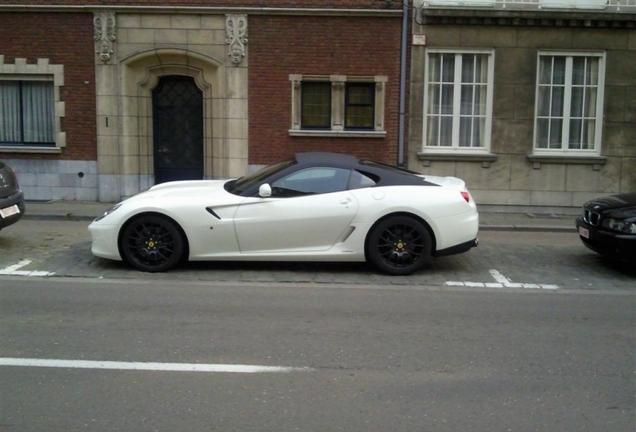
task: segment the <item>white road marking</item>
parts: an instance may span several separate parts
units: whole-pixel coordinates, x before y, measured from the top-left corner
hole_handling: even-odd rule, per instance
[[[451,286],[480,287],[491,288],[513,288],[536,289],[540,289],[555,290],[559,289],[559,286],[554,284],[544,284],[522,283],[516,283],[502,274],[497,269],[491,269],[490,272],[491,276],[495,279],[496,283],[491,283],[452,281],[446,281],[444,285]]]
[[[177,363],[137,362],[98,361],[76,360],[37,359],[26,358],[0,358],[0,366],[37,367],[62,368],[97,369],[122,370],[159,371],[182,372],[214,372],[237,373],[281,373],[297,371],[308,371],[312,369],[308,368],[304,368],[273,366],[241,365],[219,364]]]
[[[22,276],[37,277],[53,276],[56,272],[42,271],[34,271],[18,270],[21,268],[26,266],[33,261],[25,259],[21,261],[16,264],[0,269],[0,275]]]

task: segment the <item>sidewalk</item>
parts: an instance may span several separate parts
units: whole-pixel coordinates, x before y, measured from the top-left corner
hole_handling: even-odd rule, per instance
[[[480,230],[489,231],[575,231],[574,221],[575,217],[570,215],[558,215],[515,213],[497,213],[480,211]],[[89,222],[111,207],[115,203],[66,201],[32,202],[27,200],[24,219],[51,220],[81,220]]]

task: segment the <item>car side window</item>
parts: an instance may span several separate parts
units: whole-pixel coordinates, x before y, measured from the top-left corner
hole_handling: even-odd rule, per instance
[[[316,194],[322,194],[347,190],[351,171],[346,169],[327,167],[316,167],[309,168],[296,172],[276,181],[272,185],[272,196],[279,197],[292,197]]]
[[[360,172],[356,171],[352,171],[349,179],[348,190],[358,189],[375,186],[378,180],[373,179],[370,175],[366,175]]]

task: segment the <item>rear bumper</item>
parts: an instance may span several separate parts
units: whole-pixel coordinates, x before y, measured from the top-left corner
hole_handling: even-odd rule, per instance
[[[472,248],[478,246],[478,238],[470,241],[460,244],[441,250],[436,251],[432,256],[439,257],[453,255],[463,253],[468,251]]]
[[[19,191],[14,194],[8,197],[0,198],[0,209],[8,209],[16,205],[18,208],[19,212],[10,216],[2,217],[0,215],[0,229],[4,228],[15,223],[20,219],[21,219],[25,212],[25,206],[23,192]]]

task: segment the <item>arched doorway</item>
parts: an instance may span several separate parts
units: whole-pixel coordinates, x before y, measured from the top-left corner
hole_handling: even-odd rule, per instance
[[[197,86],[193,78],[186,76],[162,76],[152,92],[153,106],[153,136],[154,170],[155,184],[178,180],[194,180],[203,178],[204,168],[203,156],[204,142],[203,109],[203,93]]]

